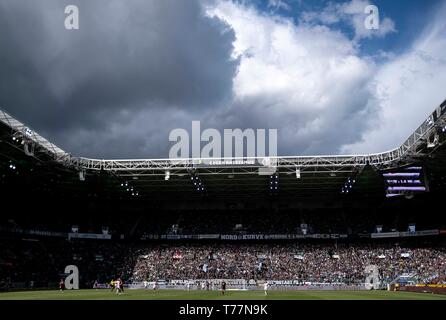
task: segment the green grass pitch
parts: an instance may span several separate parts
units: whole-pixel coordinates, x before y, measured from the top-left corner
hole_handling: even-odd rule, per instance
[[[118,295],[105,289],[101,290],[90,289],[88,290],[76,290],[61,292],[57,290],[33,291],[27,291],[0,293],[0,300],[446,300],[446,295],[439,295],[424,293],[397,292],[379,291],[270,291],[266,297],[263,291],[228,291],[224,297],[219,291],[193,291],[171,290],[126,290],[124,294]]]

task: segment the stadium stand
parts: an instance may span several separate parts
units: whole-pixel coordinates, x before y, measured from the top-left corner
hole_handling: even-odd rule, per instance
[[[257,175],[258,166],[202,167],[191,159],[181,163],[156,160],[133,160],[127,161],[97,160],[71,156],[7,114],[0,111],[0,191],[2,195],[2,214],[0,218],[0,286],[1,290],[40,288],[56,288],[67,265],[76,265],[80,271],[81,288],[91,288],[95,282],[105,285],[120,276],[129,285],[150,281],[241,279],[245,281],[290,281],[299,287],[311,284],[364,286],[367,278],[366,267],[372,264],[379,269],[380,288],[393,285],[424,284],[439,285],[446,281],[446,256],[445,245],[446,221],[441,206],[446,190],[445,103],[443,103],[414,133],[402,146],[389,152],[373,155],[281,158],[274,177]],[[198,175],[207,189],[198,193],[193,183]],[[273,177],[279,182],[277,191],[271,192],[270,181]],[[166,169],[173,170],[165,180]],[[435,140],[438,144],[434,146],[426,142]]]
[[[292,280],[303,286],[308,283],[329,284],[364,284],[366,265],[375,265],[379,268],[381,282],[388,284],[395,280],[401,274],[411,274],[411,283],[445,283],[446,275],[446,251],[444,242],[431,239],[422,241],[404,240],[396,242],[388,241],[373,242],[369,241],[320,241],[293,243],[264,242],[260,243],[213,243],[205,244],[196,242],[144,244],[109,242],[93,240],[69,240],[50,241],[46,239],[21,239],[13,240],[9,239],[8,245],[1,245],[1,278],[2,288],[32,288],[55,287],[63,270],[66,265],[76,264],[81,271],[81,285],[85,288],[91,288],[94,282],[107,283],[111,279],[122,278],[130,283],[148,281],[197,279],[231,279],[260,280]]]

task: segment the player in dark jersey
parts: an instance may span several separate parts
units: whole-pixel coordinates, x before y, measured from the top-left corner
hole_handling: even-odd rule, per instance
[[[124,293],[124,284],[121,278],[118,279],[118,280],[120,283],[120,288],[122,293]]]
[[[59,283],[59,289],[62,293],[65,289],[65,284],[63,279],[61,279]]]
[[[226,282],[223,281],[221,285],[221,291],[222,295],[225,295],[226,287]]]

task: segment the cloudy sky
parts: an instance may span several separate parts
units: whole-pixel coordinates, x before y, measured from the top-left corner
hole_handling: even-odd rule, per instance
[[[187,0],[1,0],[0,5],[0,107],[74,155],[101,158],[166,158],[173,143],[168,140],[170,130],[177,128],[191,129],[191,120],[199,120],[203,129],[278,128],[278,153],[284,155],[375,153],[397,147],[446,97],[446,1],[426,0],[348,0],[344,1],[304,0]],[[380,29],[366,30],[364,9],[370,3],[380,9]],[[71,4],[78,5],[80,30],[65,30],[65,7]]]

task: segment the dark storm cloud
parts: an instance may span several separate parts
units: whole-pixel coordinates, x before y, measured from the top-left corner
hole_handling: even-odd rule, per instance
[[[430,60],[429,66],[418,61],[411,51],[382,63],[359,53],[356,42],[340,31],[325,25],[298,23],[270,13],[262,12],[249,5],[249,1],[200,0],[2,0],[0,4],[0,106],[67,151],[80,156],[100,158],[166,158],[173,143],[168,140],[169,132],[177,127],[191,131],[191,121],[201,120],[201,128],[232,129],[278,129],[278,154],[283,155],[380,152],[397,146],[418,123],[444,92],[444,63],[437,65]],[[431,28],[439,33],[414,43],[414,48],[440,58],[444,55],[443,8]],[[64,29],[65,5],[77,4],[80,11],[80,30],[70,31]],[[404,73],[407,65],[419,66],[418,76]],[[402,78],[413,84],[413,90],[398,85]],[[395,123],[397,115],[408,119]],[[420,84],[427,84],[423,95]],[[420,119],[413,121],[413,110]],[[439,76],[432,81],[433,73]],[[410,90],[416,97],[408,95]]]
[[[256,96],[237,101],[225,110],[219,110],[218,115],[210,115],[203,121],[210,126],[221,129],[230,128],[278,129],[278,155],[291,155],[338,154],[340,145],[356,142],[359,134],[375,123],[374,118],[377,111],[377,103],[370,96],[365,83],[358,82],[355,87],[355,91],[351,91],[349,95],[336,100],[336,107],[321,110],[310,106],[299,106],[307,112],[296,110],[280,110],[289,101],[283,101],[267,95]],[[362,109],[357,106],[364,106]]]
[[[166,127],[176,128],[175,119],[185,124],[195,115],[200,115],[203,110],[229,101],[232,97],[232,84],[239,61],[231,59],[234,32],[218,19],[206,17],[198,0],[178,1],[170,0],[156,1],[119,1],[115,0],[75,1],[44,0],[38,1],[7,0],[0,2],[0,106],[8,111],[69,151],[78,154],[97,157],[128,157],[161,156],[152,150],[162,150],[161,144],[168,144]],[[64,28],[64,7],[69,4],[78,5],[80,13],[80,30],[69,31]]]

